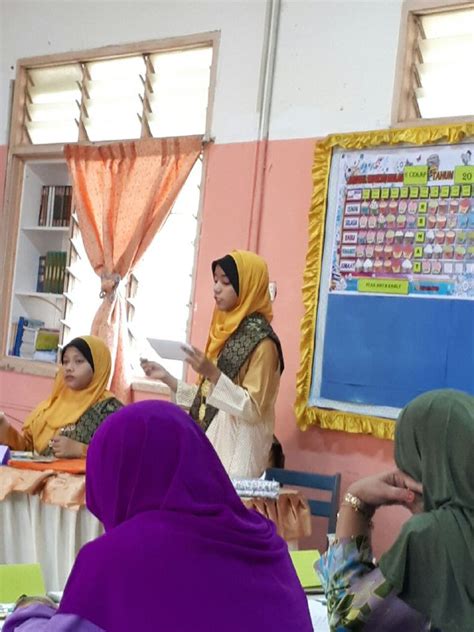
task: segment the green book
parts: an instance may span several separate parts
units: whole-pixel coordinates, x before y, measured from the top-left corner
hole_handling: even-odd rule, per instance
[[[304,590],[307,591],[315,591],[322,588],[320,579],[314,567],[320,556],[319,550],[302,550],[290,551],[290,555],[300,581]]]

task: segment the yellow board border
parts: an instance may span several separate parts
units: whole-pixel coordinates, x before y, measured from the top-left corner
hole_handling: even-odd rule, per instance
[[[338,147],[349,150],[373,148],[378,146],[403,144],[418,145],[433,144],[439,142],[455,143],[474,136],[474,123],[434,126],[339,134],[334,134],[316,142],[312,171],[313,189],[309,218],[309,238],[303,282],[303,292],[304,315],[301,322],[300,353],[300,367],[297,374],[296,389],[295,413],[298,426],[303,430],[313,425],[347,432],[371,434],[379,438],[393,439],[395,424],[393,420],[308,406],[313,364],[316,326],[322,257],[323,253],[327,199],[330,169],[333,148]]]

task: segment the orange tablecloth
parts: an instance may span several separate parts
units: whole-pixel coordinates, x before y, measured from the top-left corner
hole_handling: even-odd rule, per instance
[[[64,472],[64,462],[58,461],[51,463],[29,463],[16,461],[14,467],[0,467],[0,502],[11,492],[17,491],[32,494],[38,494],[43,502],[69,508],[78,509],[85,504],[85,475]],[[309,506],[303,495],[298,490],[283,489],[277,499],[257,498],[249,498],[241,499],[248,508],[256,510],[274,522],[280,535],[287,541],[293,541],[311,534],[311,518]],[[80,471],[84,464],[83,460],[71,460],[67,465],[70,469]]]
[[[260,498],[259,497],[242,499],[244,503],[248,508],[256,510],[274,522],[277,528],[278,534],[287,541],[294,541],[307,536],[311,535],[311,515],[309,506],[307,501],[299,491],[285,488],[281,490],[279,497],[276,499]]]
[[[50,462],[38,462],[22,460],[9,459],[8,466],[24,470],[47,471],[53,470],[51,471],[75,474],[85,474],[86,470],[86,459],[60,459]]]
[[[76,475],[60,472],[55,472],[51,469],[41,471],[5,466],[1,466],[0,471],[0,502],[13,492],[20,492],[38,495],[43,502],[69,508],[78,509],[85,504],[85,475]]]

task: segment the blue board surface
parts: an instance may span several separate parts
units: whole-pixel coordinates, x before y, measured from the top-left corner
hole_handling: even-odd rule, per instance
[[[315,397],[371,406],[402,407],[421,392],[437,388],[456,388],[474,394],[474,300],[424,299],[399,297],[329,294],[328,299],[320,394],[312,392],[309,405],[315,405]]]

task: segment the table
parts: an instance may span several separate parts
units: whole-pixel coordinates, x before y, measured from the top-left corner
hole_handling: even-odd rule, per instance
[[[102,524],[85,508],[85,475],[56,472],[50,470],[38,471],[0,466],[0,563],[41,563],[47,591],[59,591],[63,589],[79,549],[86,543],[98,537],[103,531]],[[284,489],[278,499],[251,498],[242,500],[245,505],[258,511],[276,523],[278,533],[288,542],[290,548],[296,548],[298,539],[311,534],[311,518],[308,504],[299,491]]]
[[[249,509],[254,509],[274,522],[277,528],[279,535],[288,542],[290,548],[297,548],[299,539],[311,535],[311,512],[307,501],[300,491],[292,489],[284,488],[280,491],[278,499],[259,498],[259,497],[241,499]]]
[[[102,525],[87,509],[84,504],[85,476],[25,470],[18,470],[8,467],[0,467],[0,563],[41,563],[47,591],[58,591],[63,589],[78,551],[84,544],[100,535],[103,531]]]

